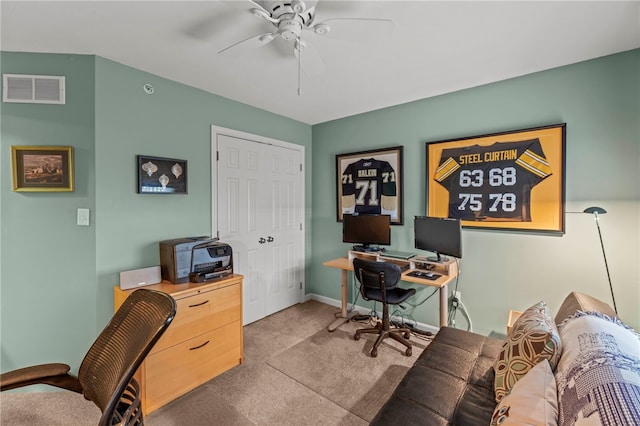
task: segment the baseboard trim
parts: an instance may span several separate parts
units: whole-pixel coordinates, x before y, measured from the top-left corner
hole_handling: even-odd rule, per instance
[[[331,298],[313,293],[309,293],[304,296],[304,301],[314,300],[328,305],[338,307],[336,308],[341,308],[341,301],[336,299]],[[416,322],[416,326],[421,330],[433,333],[435,334],[439,331],[439,327],[419,322]],[[355,309],[362,313],[367,313],[371,311],[371,308],[356,305]],[[397,317],[392,317],[392,320],[401,320],[401,318]],[[377,311],[378,315],[382,315],[382,313]]]

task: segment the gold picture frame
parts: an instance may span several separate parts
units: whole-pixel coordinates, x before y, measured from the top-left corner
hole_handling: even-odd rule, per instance
[[[426,211],[428,216],[445,217],[460,219],[463,227],[527,232],[564,234],[565,176],[565,151],[566,123],[426,143]]]
[[[14,192],[74,192],[74,175],[73,148],[69,146],[11,146],[12,172],[12,188]]]

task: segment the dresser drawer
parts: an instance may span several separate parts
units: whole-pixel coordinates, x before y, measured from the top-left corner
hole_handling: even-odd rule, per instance
[[[242,351],[241,347],[242,337],[242,322],[238,320],[223,327],[206,333],[174,346],[163,351],[154,353],[146,358],[146,369],[145,386],[146,390],[145,411],[150,412],[171,401],[232,367],[241,364]]]
[[[177,299],[177,310],[175,318],[163,336],[154,347],[150,353],[156,353],[184,341],[230,323],[241,320],[241,285],[237,284],[214,290],[208,291]]]

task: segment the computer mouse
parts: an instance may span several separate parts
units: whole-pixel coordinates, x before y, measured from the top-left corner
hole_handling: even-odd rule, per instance
[[[433,277],[434,274],[431,272],[427,272],[423,274],[424,276],[429,277]]]

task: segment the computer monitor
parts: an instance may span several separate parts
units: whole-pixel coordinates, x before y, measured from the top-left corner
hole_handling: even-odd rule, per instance
[[[364,214],[353,215],[345,214],[343,217],[343,242],[348,243],[354,243],[353,250],[362,251],[376,251],[369,246],[371,245],[391,245],[390,215]]]
[[[459,219],[454,219],[423,216],[416,216],[414,220],[414,236],[416,249],[434,252],[437,256],[429,258],[429,260],[440,261],[448,260],[445,256],[450,256],[458,258],[462,258],[461,229],[461,224]]]

